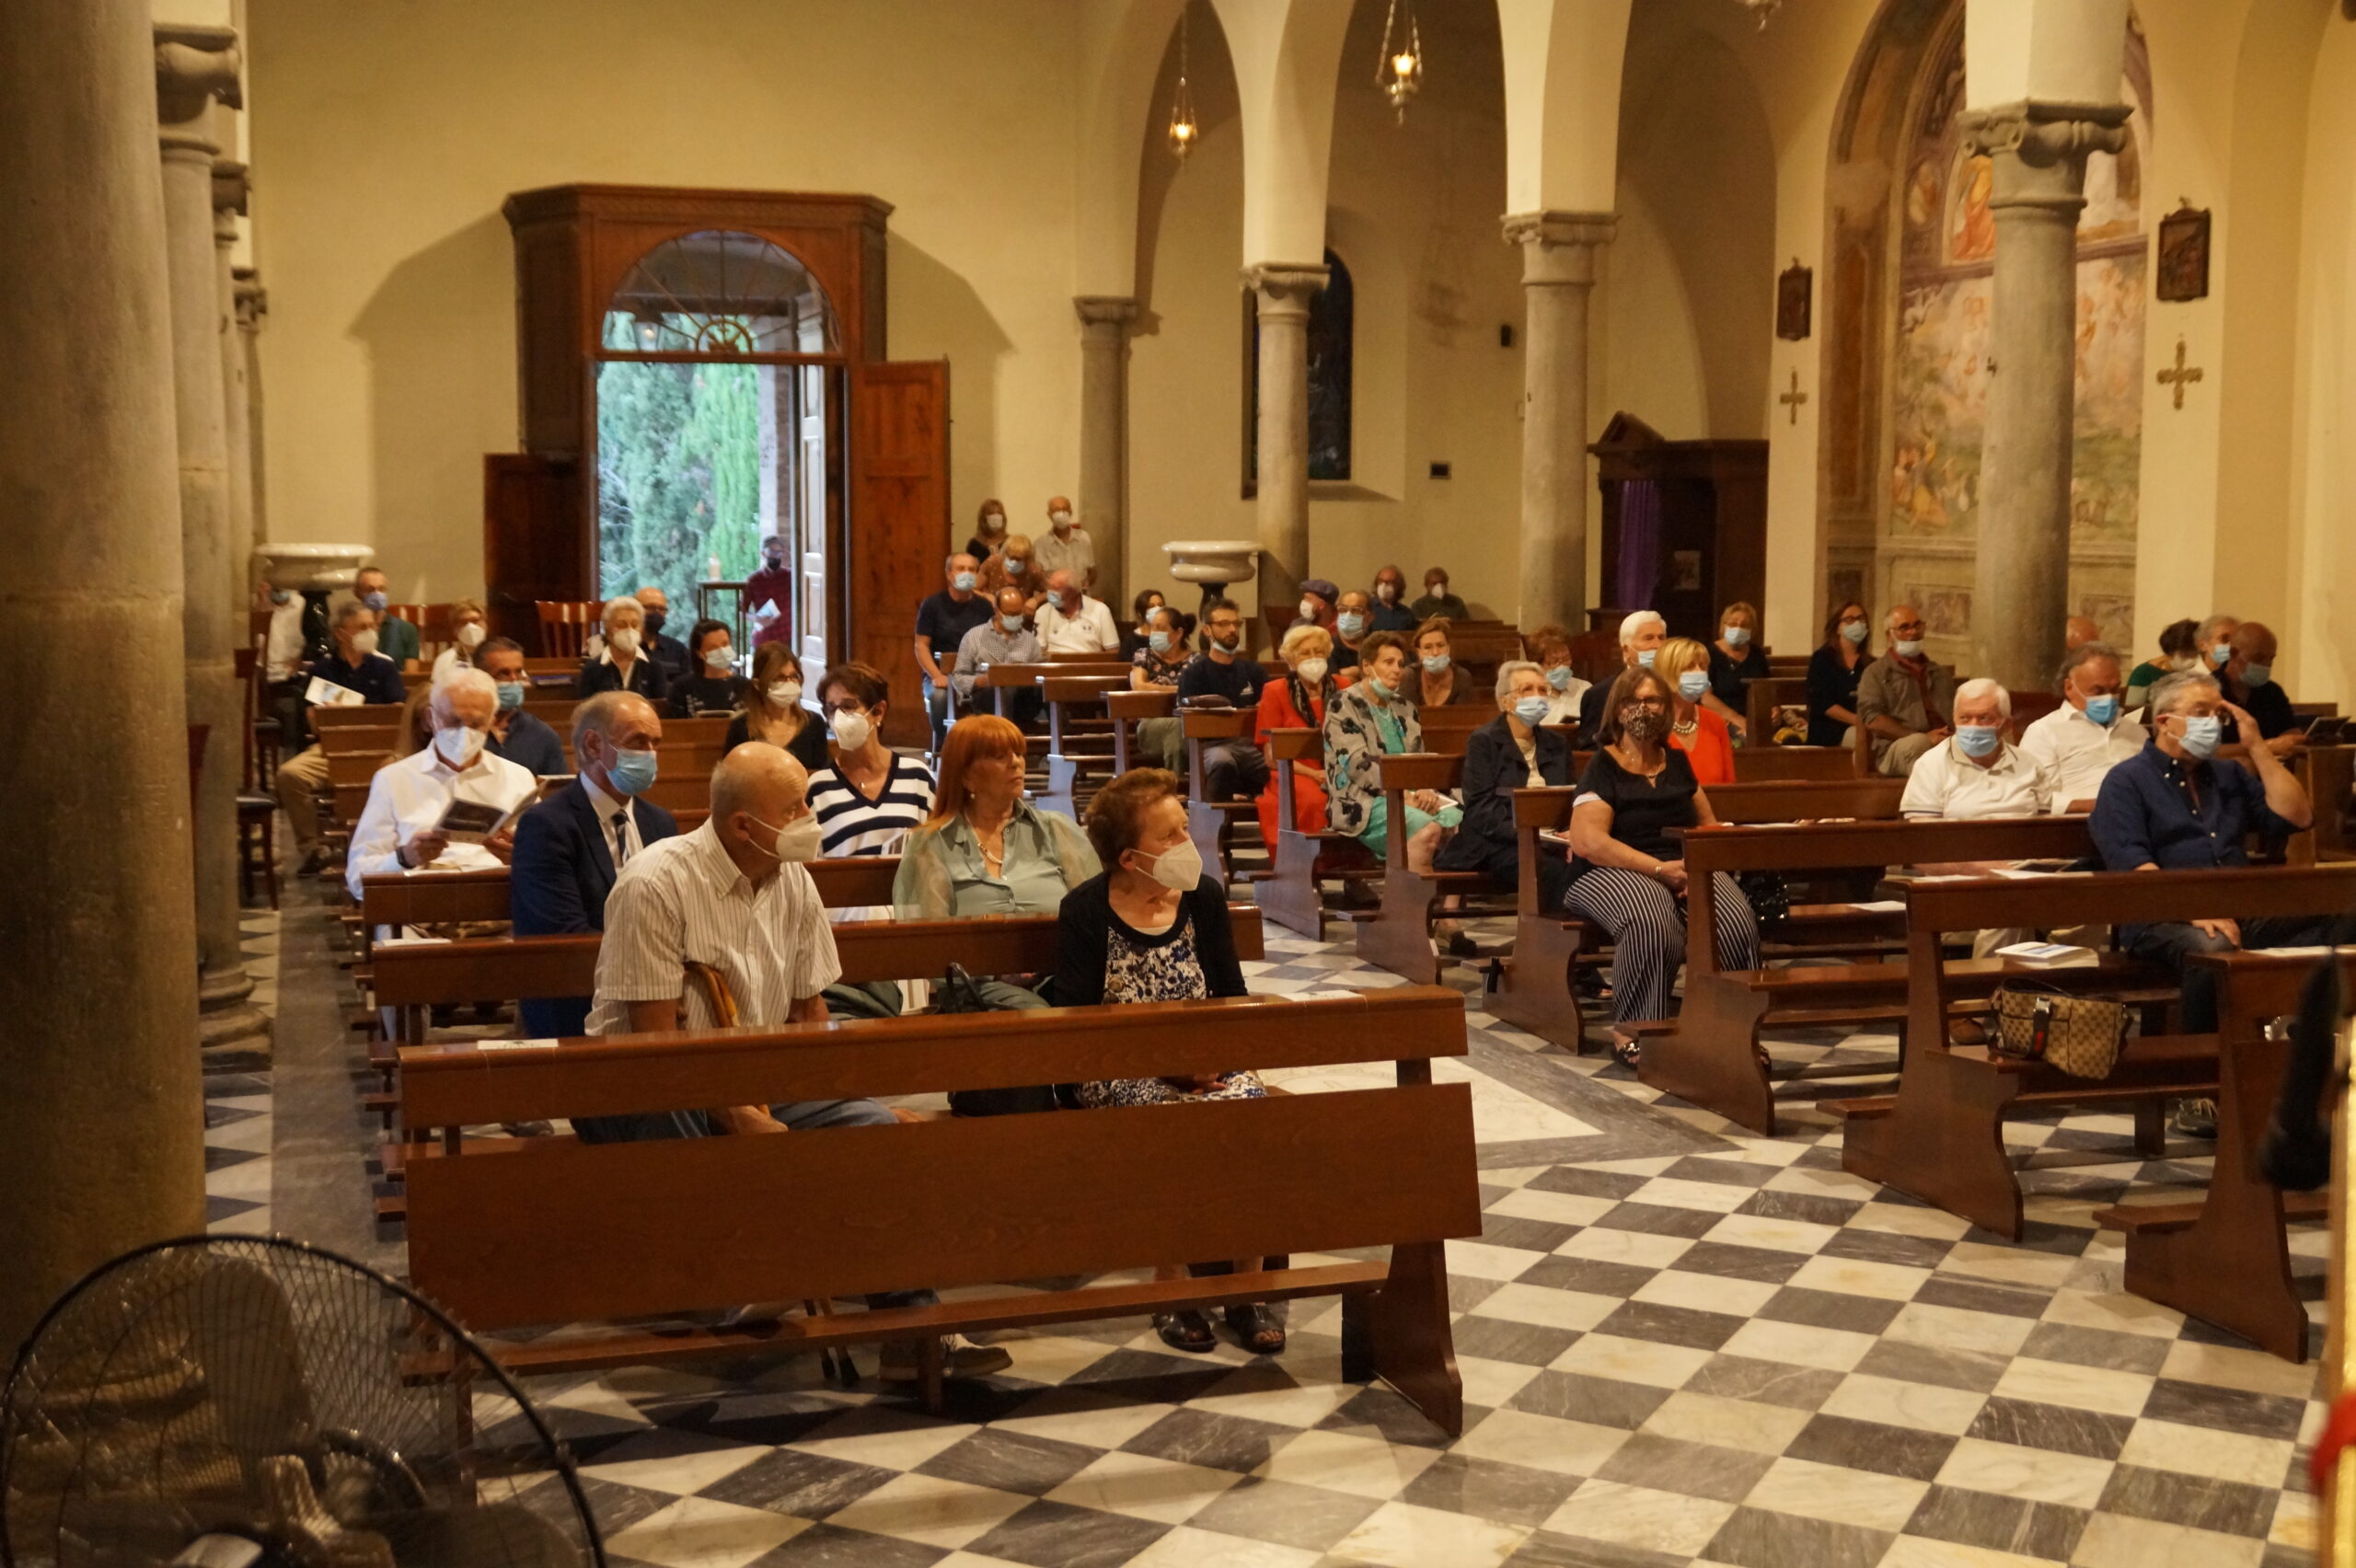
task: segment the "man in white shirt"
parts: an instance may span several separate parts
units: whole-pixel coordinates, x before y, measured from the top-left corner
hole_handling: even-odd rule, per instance
[[[2062,706],[2030,724],[2022,734],[2019,750],[2049,774],[2053,792],[2046,808],[2053,813],[2091,813],[2103,781],[2114,767],[2139,755],[2148,744],[2149,733],[2142,723],[2122,714],[2122,661],[2116,651],[2101,641],[2086,641],[2069,652],[2062,663]]]
[[[2044,814],[2051,794],[2050,775],[2003,737],[2012,711],[2009,694],[1999,683],[1984,678],[1969,682],[1958,690],[1953,709],[1955,732],[1951,738],[1923,753],[1911,774],[1900,805],[1902,815],[1910,819],[1964,820]]]
[[[716,971],[735,1003],[738,1024],[767,1029],[828,1019],[823,990],[842,973],[826,912],[803,863],[818,853],[819,830],[805,801],[807,776],[802,765],[780,748],[755,741],[732,749],[713,769],[708,820],[692,833],[647,844],[624,865],[606,901],[588,1032],[602,1035],[712,1029],[717,1021],[701,989],[687,983],[686,964],[698,962]],[[585,1142],[652,1141],[668,1137],[767,1134],[918,1120],[868,1099],[727,1107],[710,1111],[575,1119],[574,1131]],[[1011,1365],[1008,1352],[951,1339],[946,1369],[953,1376],[976,1376]],[[884,1377],[916,1377],[917,1347],[910,1343],[884,1346]],[[871,1305],[914,1305],[932,1299],[930,1292],[902,1292],[871,1299]]]
[[[507,863],[512,851],[512,827],[480,842],[456,842],[438,825],[453,801],[468,801],[506,813],[537,798],[538,780],[527,769],[483,750],[497,710],[496,684],[479,670],[459,670],[433,695],[431,708],[435,733],[430,746],[379,768],[372,781],[368,800],[352,832],[347,854],[346,884],[356,900],[365,876],[422,868],[480,869]]]
[[[1045,652],[1118,655],[1119,632],[1108,605],[1085,595],[1074,573],[1064,569],[1047,576],[1047,601],[1038,608],[1035,618],[1038,639]]]
[[[1034,554],[1037,570],[1043,573],[1068,570],[1082,591],[1094,587],[1097,571],[1092,540],[1085,528],[1075,524],[1071,502],[1063,496],[1051,497],[1047,504],[1051,530],[1034,540]]]

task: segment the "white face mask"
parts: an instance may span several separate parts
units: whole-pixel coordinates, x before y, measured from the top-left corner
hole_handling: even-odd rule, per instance
[[[872,734],[872,724],[868,716],[862,713],[845,710],[835,715],[832,723],[833,737],[837,746],[845,751],[857,751],[865,745]]]
[[[768,699],[773,705],[782,708],[788,708],[799,705],[803,693],[803,686],[799,681],[787,680],[772,683],[765,689]]]
[[[625,628],[612,631],[607,641],[614,653],[626,657],[635,654],[640,645],[641,634],[636,628]]]
[[[364,661],[375,652],[378,645],[378,635],[373,628],[354,635],[352,640],[352,647],[355,660]]]
[[[770,851],[781,862],[806,862],[819,858],[822,844],[820,831],[814,815],[806,813],[775,831]],[[768,824],[759,824],[766,830]]]
[[[1199,850],[1190,838],[1181,840],[1152,859],[1149,864],[1133,869],[1141,870],[1157,883],[1175,891],[1189,892],[1198,886],[1203,877],[1203,862]]]
[[[1296,667],[1296,673],[1305,686],[1313,687],[1322,685],[1329,666],[1327,659],[1312,657],[1299,661]]]
[[[707,651],[703,656],[705,665],[715,673],[723,673],[730,668],[733,661],[733,646],[722,645]]]
[[[487,739],[486,732],[461,724],[438,730],[434,737],[434,746],[441,758],[454,768],[462,770],[471,766],[483,748]]]
[[[461,625],[456,631],[455,640],[461,648],[472,650],[479,646],[486,639],[487,633],[481,623],[469,621]]]
[[[1314,620],[1319,617],[1321,606],[1318,601],[1312,598],[1305,597],[1299,605],[1299,617],[1304,619]]]
[[[1058,510],[1050,513],[1052,525],[1058,528],[1068,528],[1072,521],[1072,513],[1067,510]]]

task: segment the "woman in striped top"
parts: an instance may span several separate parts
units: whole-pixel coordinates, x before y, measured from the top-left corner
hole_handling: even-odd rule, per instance
[[[832,729],[830,764],[811,772],[806,796],[821,834],[821,855],[826,859],[897,854],[902,840],[930,811],[934,791],[933,775],[919,762],[899,755],[884,744],[881,732],[888,700],[887,682],[878,671],[859,663],[830,665],[820,688],[820,709]]]

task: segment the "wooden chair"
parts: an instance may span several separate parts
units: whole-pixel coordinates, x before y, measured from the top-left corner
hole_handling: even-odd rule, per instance
[[[587,637],[602,631],[603,601],[539,601],[535,602],[540,630],[541,652],[544,657],[570,660],[576,663],[583,658]]]
[[[411,1281],[481,1334],[550,1323],[598,1326],[582,1332],[489,1340],[490,1350],[516,1373],[578,1371],[921,1338],[924,1401],[941,1408],[940,1335],[1299,1297],[1342,1295],[1345,1377],[1382,1377],[1447,1434],[1462,1430],[1462,1392],[1452,1353],[1443,1242],[1480,1229],[1469,1085],[1432,1082],[1432,1060],[1465,1054],[1462,1000],[1445,989],[1402,987],[1360,997],[1309,1000],[1258,997],[799,1025],[759,1033],[624,1035],[537,1051],[433,1044],[402,1053],[404,1121],[439,1136],[410,1150],[409,1252]],[[1325,1066],[1365,1059],[1371,1051],[1398,1064],[1396,1087],[1199,1103],[925,1122],[787,1137],[723,1137],[606,1145],[460,1138],[463,1126],[700,1105],[761,1103],[1221,1070]],[[904,1308],[664,1332],[618,1326],[620,1319],[912,1288],[1077,1280],[1180,1259],[1254,1257],[1388,1246],[1389,1258],[1201,1278],[1057,1286]],[[410,1370],[430,1377],[451,1364],[421,1355]]]
[[[2238,1333],[2271,1354],[2297,1364],[2307,1359],[2310,1322],[2292,1273],[2286,1222],[2327,1217],[2329,1192],[2285,1193],[2263,1178],[2257,1159],[2288,1065],[2290,1043],[2269,1033],[2268,1023],[2297,1010],[2301,990],[2321,962],[2314,956],[2262,951],[2190,955],[2188,963],[2213,971],[2219,989],[2217,1139],[2209,1189],[2200,1201],[2154,1205],[2125,1203],[2096,1212],[2098,1226],[2125,1232],[2125,1286],[2133,1293]],[[2356,955],[2342,948],[2336,960],[2342,967],[2343,996],[2356,996]]]
[[[279,803],[273,795],[242,790],[237,797],[237,819],[239,842],[239,875],[241,898],[249,904],[257,895],[257,885],[266,888],[269,907],[274,911],[280,908],[281,896],[275,849],[274,825]]]
[[[2098,1080],[2073,1078],[2043,1064],[2005,1057],[1988,1046],[1950,1045],[1945,1024],[1969,986],[2004,977],[2078,984],[2089,970],[2014,970],[1991,976],[1967,965],[1937,962],[1945,933],[2008,926],[2072,925],[2335,914],[2356,902],[2356,867],[2164,870],[2015,880],[1982,878],[1917,884],[1908,891],[1908,1046],[1895,1095],[1836,1103],[1844,1119],[1842,1165],[1850,1173],[1893,1186],[2014,1240],[2022,1235],[2022,1195],[2002,1142],[2002,1120],[2014,1110],[2079,1104],[2128,1104],[2137,1113],[2139,1148],[2156,1156],[2165,1100],[2219,1092],[2219,1035],[2147,1033],[2130,1040],[2110,1077]]]
[[[1189,835],[1206,864],[1223,883],[1232,885],[1237,880],[1232,853],[1234,829],[1240,822],[1256,822],[1256,797],[1216,801],[1208,797],[1205,754],[1214,745],[1240,741],[1248,743],[1255,727],[1256,710],[1246,709],[1189,710],[1181,718],[1186,757]]]

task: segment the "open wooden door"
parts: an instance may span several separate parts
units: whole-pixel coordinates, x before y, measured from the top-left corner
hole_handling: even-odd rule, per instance
[[[492,634],[514,638],[533,657],[540,654],[540,633],[535,604],[539,600],[582,600],[591,595],[579,522],[576,466],[533,455],[492,453],[484,456],[484,581],[488,588],[487,606]]]
[[[948,363],[944,361],[861,363],[851,367],[848,593],[850,657],[885,674],[893,696],[884,735],[889,744],[921,747],[929,741],[920,673],[913,652],[913,624],[918,603],[942,586],[942,562],[951,546]]]

